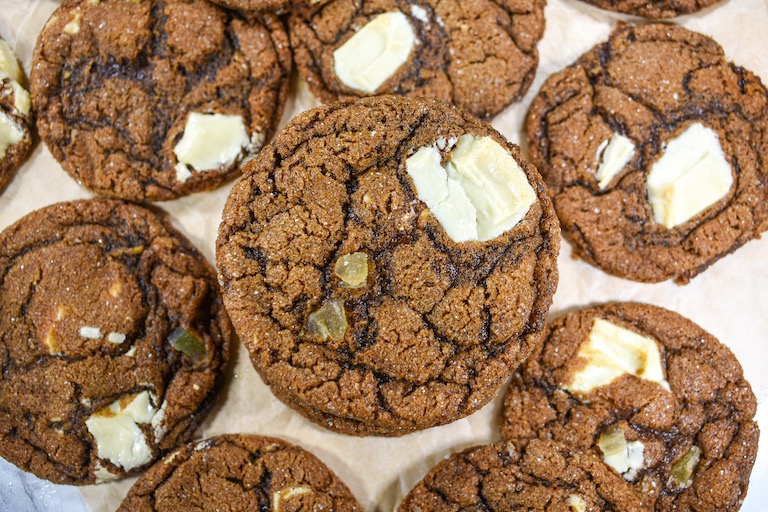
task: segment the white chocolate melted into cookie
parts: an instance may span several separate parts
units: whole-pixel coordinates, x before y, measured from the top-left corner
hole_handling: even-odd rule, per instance
[[[654,221],[670,229],[686,222],[725,197],[728,193],[733,183],[731,168],[726,159],[716,133],[711,129],[699,123],[693,123],[678,137],[667,142],[666,147],[661,157],[653,164],[647,178],[648,197],[653,211]]]
[[[604,462],[618,472],[627,480],[632,480],[636,477],[637,473],[644,466],[644,446],[642,442],[638,441],[627,442],[623,431],[617,427],[609,427],[600,437],[598,441],[598,446],[602,453]]]
[[[0,159],[5,158],[8,148],[22,140],[24,133],[12,118],[0,110]]]
[[[192,174],[190,166],[197,171],[215,170],[232,165],[244,150],[249,151],[254,149],[248,136],[242,117],[237,115],[207,114],[194,112],[189,115],[183,135],[173,150],[178,162],[176,166],[177,179],[182,182],[187,180]]]
[[[451,152],[449,161],[442,167],[440,150],[434,146],[422,147],[412,156],[406,160],[406,168],[415,185],[419,199],[425,203],[449,236],[456,242],[491,240],[512,228],[524,217],[537,198],[522,169],[508,151],[490,137],[477,138],[468,134],[461,137]]]
[[[156,412],[151,402],[151,397],[149,391],[143,391],[135,395],[122,398],[93,413],[89,419],[85,421],[88,430],[95,439],[97,446],[97,453],[100,458],[109,460],[127,471],[145,464],[152,459],[152,451],[146,441],[144,434],[137,424],[149,423]]]
[[[635,153],[635,147],[630,139],[618,133],[614,133],[612,137],[600,144],[598,149],[596,159],[600,162],[595,176],[598,181],[598,185],[601,190],[605,189],[613,179],[632,159]]]
[[[334,72],[345,85],[353,89],[372,94],[406,62],[416,41],[416,37],[408,18],[401,11],[393,11],[378,15],[332,53]]]
[[[624,374],[628,374],[657,383],[669,392],[670,388],[665,378],[658,345],[654,340],[599,318],[595,318],[589,334],[577,353],[577,357],[585,361],[584,365],[572,375],[571,382],[562,388],[568,391],[579,393],[587,393],[599,387],[606,385]]]

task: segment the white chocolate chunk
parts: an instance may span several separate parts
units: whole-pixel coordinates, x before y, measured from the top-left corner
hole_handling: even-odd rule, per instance
[[[391,11],[375,17],[333,53],[334,72],[342,82],[350,88],[372,94],[407,61],[416,40],[413,29],[405,14],[399,11]]]
[[[0,79],[6,77],[15,82],[21,82],[21,71],[15,55],[10,46],[6,41],[0,40]]]
[[[420,6],[415,4],[411,4],[411,13],[413,17],[425,23],[429,23],[429,18],[427,12],[424,8]]]
[[[99,327],[84,326],[79,329],[79,335],[84,338],[91,339],[100,339],[102,335],[101,336],[101,331]]]
[[[111,332],[107,337],[107,340],[112,343],[118,344],[122,344],[125,340],[126,339],[126,335],[122,333],[115,332]]]
[[[606,464],[610,466],[623,476],[626,480],[630,481],[634,479],[638,471],[644,466],[644,445],[639,441],[627,442],[623,432],[620,428],[609,428],[609,430],[603,433],[598,440],[598,445],[603,455],[603,459]]]
[[[94,474],[97,483],[104,483],[116,480],[118,479],[118,476],[113,474],[105,468],[104,468],[97,462],[94,470]]]
[[[152,451],[146,441],[144,434],[138,425],[150,422],[155,413],[149,392],[144,390],[136,395],[118,400],[95,412],[91,416],[85,423],[89,431],[96,441],[98,457],[112,461],[111,462],[127,470],[143,465],[150,461],[152,457]],[[130,397],[130,401],[125,400]]]
[[[154,432],[156,444],[160,442],[167,432],[167,428],[162,424],[165,417],[166,410],[167,406],[167,401],[164,400],[161,405],[159,409],[153,416],[150,422]]]
[[[600,189],[604,190],[612,180],[632,159],[635,153],[635,147],[630,139],[618,133],[614,133],[608,141],[604,141],[600,146],[597,153],[600,163],[596,172],[596,177]]]
[[[14,108],[21,116],[28,116],[31,108],[31,101],[29,92],[25,89],[16,81],[12,81],[11,85],[14,92]]]
[[[662,156],[653,164],[647,178],[648,197],[653,211],[654,221],[670,229],[684,223],[725,197],[733,184],[732,171],[720,145],[717,135],[714,131],[700,123],[694,123],[676,138],[668,142]]]
[[[288,501],[297,496],[303,495],[312,492],[311,488],[303,486],[298,486],[296,487],[286,487],[274,493],[272,498],[272,510],[275,512],[279,512],[281,502]]]
[[[65,34],[71,35],[75,35],[79,33],[80,29],[80,21],[82,17],[82,13],[78,7],[75,12],[71,20],[65,25],[63,30]]]
[[[189,115],[183,135],[173,150],[179,162],[175,167],[179,180],[184,181],[191,176],[190,166],[197,171],[203,171],[219,169],[233,164],[243,151],[249,149],[251,142],[248,136],[242,117],[236,115],[208,114],[194,112]]]
[[[586,512],[586,503],[584,499],[580,496],[575,494],[571,494],[568,499],[568,503],[570,508],[572,512]]]
[[[595,318],[586,342],[579,349],[577,356],[587,363],[573,375],[570,383],[562,388],[575,393],[588,393],[594,389],[606,385],[624,374],[628,374],[657,383],[669,392],[670,388],[664,376],[659,347],[654,340],[599,318]]]
[[[24,135],[23,131],[10,116],[1,111],[0,112],[0,159],[5,158],[8,148],[22,140]]]
[[[425,203],[449,236],[457,243],[472,240],[486,241],[496,237],[515,226],[525,215],[536,200],[536,196],[523,171],[511,155],[500,145],[489,137],[476,138],[471,135],[463,135],[453,150],[444,169],[441,164],[441,156],[437,148],[432,146],[420,148],[415,154],[406,160],[406,170],[413,180],[419,199]]]

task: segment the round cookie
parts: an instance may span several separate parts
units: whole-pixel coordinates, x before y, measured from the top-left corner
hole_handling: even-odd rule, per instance
[[[493,116],[524,95],[533,79],[538,62],[537,44],[544,32],[544,0],[528,0],[513,3],[496,0],[448,1],[422,0],[413,3],[400,0],[378,0],[360,3],[353,0],[333,0],[323,3],[310,3],[293,10],[289,22],[289,31],[297,69],[313,94],[325,102],[377,94],[397,94],[449,101],[481,118]]]
[[[156,0],[142,2],[66,0],[50,19],[37,40],[31,76],[32,99],[38,114],[37,124],[42,139],[67,172],[85,186],[97,193],[132,200],[166,200],[215,187],[238,174],[239,164],[259,149],[276,128],[286,99],[291,60],[287,37],[280,20],[274,14],[250,15],[221,8],[206,1]]]
[[[479,510],[491,512],[504,512],[514,510],[558,512],[585,512],[589,510],[639,512],[643,510],[640,500],[630,485],[599,459],[589,454],[571,450],[550,440],[534,439],[524,445],[505,442],[473,447],[452,455],[438,464],[412,489],[399,506],[398,512]]]
[[[231,9],[236,9],[244,11],[278,11],[294,3],[297,0],[209,0],[211,1]]]
[[[617,303],[574,311],[548,326],[541,344],[515,375],[505,398],[501,428],[502,438],[516,442],[543,437],[601,457],[637,489],[644,502],[643,510],[739,510],[746,493],[756,455],[759,432],[755,420],[756,400],[735,356],[711,335],[682,316],[659,307],[633,303]]]
[[[642,16],[648,18],[670,18],[686,14],[695,13],[722,0],[607,0],[582,0],[597,7],[611,11]]]
[[[32,117],[29,92],[24,88],[24,78],[23,71],[9,44],[0,37],[0,193],[3,191],[27,156],[32,146],[32,135],[31,131]]]
[[[641,26],[620,25],[606,43],[597,46],[568,68],[550,77],[532,103],[527,122],[530,156],[547,183],[564,232],[582,259],[610,273],[636,281],[657,282],[672,278],[682,285],[718,260],[768,229],[768,168],[764,159],[768,149],[768,92],[755,74],[727,62],[719,45],[710,38],[680,27],[660,23]]]
[[[56,483],[83,484],[108,481],[136,472],[163,453],[189,438],[213,402],[229,357],[232,330],[222,304],[214,272],[197,250],[158,215],[141,207],[112,200],[96,199],[53,205],[29,214],[0,234],[0,362],[4,371],[0,386],[0,456],[26,470]]]
[[[397,435],[453,421],[476,410],[489,401],[538,339],[557,283],[558,224],[543,184],[535,169],[521,159],[519,150],[488,125],[445,103],[413,98],[387,96],[332,104],[299,115],[244,169],[244,177],[235,185],[225,207],[217,245],[217,260],[226,307],[256,369],[278,398],[327,428],[354,435]],[[478,192],[463,180],[467,174],[485,184]],[[488,224],[488,212],[505,221],[511,224]],[[446,197],[425,197],[424,192],[445,193]]]
[[[327,510],[343,512],[362,512],[362,508],[346,486],[323,462],[305,450],[279,439],[241,434],[229,434],[186,445],[155,464],[137,480],[118,509],[119,512],[186,511],[192,506],[201,510],[218,510],[222,504],[227,504],[227,510],[281,511],[286,510]]]

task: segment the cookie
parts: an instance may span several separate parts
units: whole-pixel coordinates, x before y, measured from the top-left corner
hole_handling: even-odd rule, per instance
[[[189,438],[213,402],[229,356],[232,332],[212,269],[194,247],[157,214],[141,207],[104,198],[52,205],[29,214],[0,234],[0,363],[4,373],[0,385],[0,456],[26,470],[56,483],[83,484],[110,481],[138,471],[154,459]]]
[[[660,23],[641,26],[620,25],[606,43],[596,46],[568,68],[550,77],[532,103],[527,122],[530,157],[548,184],[565,235],[584,260],[612,274],[639,281],[656,282],[674,278],[681,285],[768,228],[768,168],[763,157],[768,151],[768,92],[756,75],[726,61],[721,48],[714,40],[683,28]]]
[[[362,508],[346,486],[325,464],[306,450],[279,439],[241,434],[229,434],[186,445],[155,464],[134,484],[118,510],[119,512],[186,511],[193,507],[200,510],[217,510],[225,503],[228,510],[280,511],[287,510],[326,510],[344,512],[362,512]]]
[[[558,224],[536,169],[522,160],[519,150],[488,125],[445,103],[413,98],[386,96],[331,104],[299,115],[244,169],[244,177],[235,185],[225,206],[217,244],[217,261],[227,310],[259,373],[278,398],[327,428],[354,435],[395,435],[450,422],[471,413],[489,401],[519,362],[528,355],[539,336],[557,283]]]
[[[735,356],[715,338],[688,319],[659,307],[633,303],[616,303],[574,311],[555,321],[546,330],[542,343],[514,376],[504,403],[501,431],[502,438],[517,442],[534,438],[547,438],[601,458],[636,488],[643,501],[643,510],[738,510],[746,494],[757,447],[759,433],[755,418],[756,400]]]
[[[514,510],[539,511],[585,512],[589,510],[639,512],[643,510],[639,498],[631,487],[609,467],[592,455],[569,449],[552,441],[535,439],[519,447],[511,442],[501,442],[489,445],[473,447],[452,455],[438,464],[412,489],[399,506],[398,512],[445,512],[463,510],[479,510],[491,512],[505,512]]]
[[[154,0],[142,2],[66,0],[50,19],[36,42],[31,79],[32,100],[38,112],[37,125],[42,139],[67,172],[93,192],[131,200],[166,200],[215,187],[238,174],[239,163],[259,150],[276,128],[286,99],[291,60],[287,37],[279,19],[274,14],[249,15],[221,8],[204,0]]]
[[[246,11],[278,11],[288,6],[292,3],[292,0],[210,0],[213,2],[228,8]]]
[[[536,46],[543,34],[545,0],[526,0],[518,2],[504,2],[497,0],[474,0],[470,2],[425,0],[410,2],[399,0],[378,0],[367,2],[348,0],[333,0],[320,4],[311,2],[292,11],[289,22],[289,31],[297,69],[313,94],[325,102],[378,94],[397,94],[449,101],[482,118],[493,116],[525,94],[534,76],[538,61]]]
[[[25,80],[23,72],[13,51],[6,41],[0,38],[0,193],[6,187],[32,148],[32,137],[31,130],[32,120],[31,103],[29,93],[23,86]]]
[[[675,17],[681,15],[694,13],[721,1],[722,0],[655,0],[651,1],[645,0],[582,0],[597,7],[611,11],[628,14],[632,14],[649,18],[657,18],[659,19]]]

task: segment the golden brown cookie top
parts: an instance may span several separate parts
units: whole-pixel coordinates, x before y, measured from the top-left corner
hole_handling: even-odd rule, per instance
[[[278,512],[300,510],[323,510],[343,512],[361,512],[362,508],[346,486],[324,463],[307,451],[280,439],[242,434],[226,434],[186,445],[155,464],[134,484],[118,510],[128,512],[185,512],[193,505],[202,510],[218,510],[225,506],[227,510],[246,510]]]
[[[637,490],[643,500],[643,509],[663,511],[698,507],[708,510],[738,511],[746,493],[757,450],[759,431],[755,422],[756,400],[735,356],[713,336],[679,314],[655,306],[632,303],[616,303],[570,312],[547,327],[542,343],[514,376],[505,399],[501,428],[502,438],[518,443],[533,438],[547,438],[601,458]]]
[[[564,232],[582,258],[605,271],[633,280],[654,282],[671,279],[684,283],[768,228],[768,167],[763,156],[768,150],[768,92],[756,75],[727,61],[719,44],[705,36],[673,25],[651,24],[642,26],[620,25],[606,43],[596,46],[568,68],[550,77],[532,103],[527,122],[530,156],[547,183]]]
[[[298,115],[245,171],[227,201],[217,243],[217,256],[227,308],[257,370],[280,398],[327,427],[349,433],[399,434],[452,421],[476,410],[491,399],[508,374],[528,354],[543,325],[557,281],[558,226],[538,173],[490,126],[443,102],[388,96],[329,105]]]
[[[163,219],[145,208],[112,200],[99,199],[56,204],[27,215],[0,235],[0,361],[4,375],[0,383],[0,455],[24,469],[57,483],[83,484],[113,480],[135,472],[189,437],[212,403],[228,359],[232,334],[213,271],[200,254]]]
[[[249,15],[228,10],[205,1],[156,0],[141,2],[67,0],[54,13],[39,36],[35,51],[31,83],[33,101],[38,112],[38,127],[43,141],[68,173],[88,188],[100,194],[134,200],[164,200],[215,187],[237,174],[242,160],[258,151],[277,126],[286,97],[291,60],[287,37],[275,14]]]

